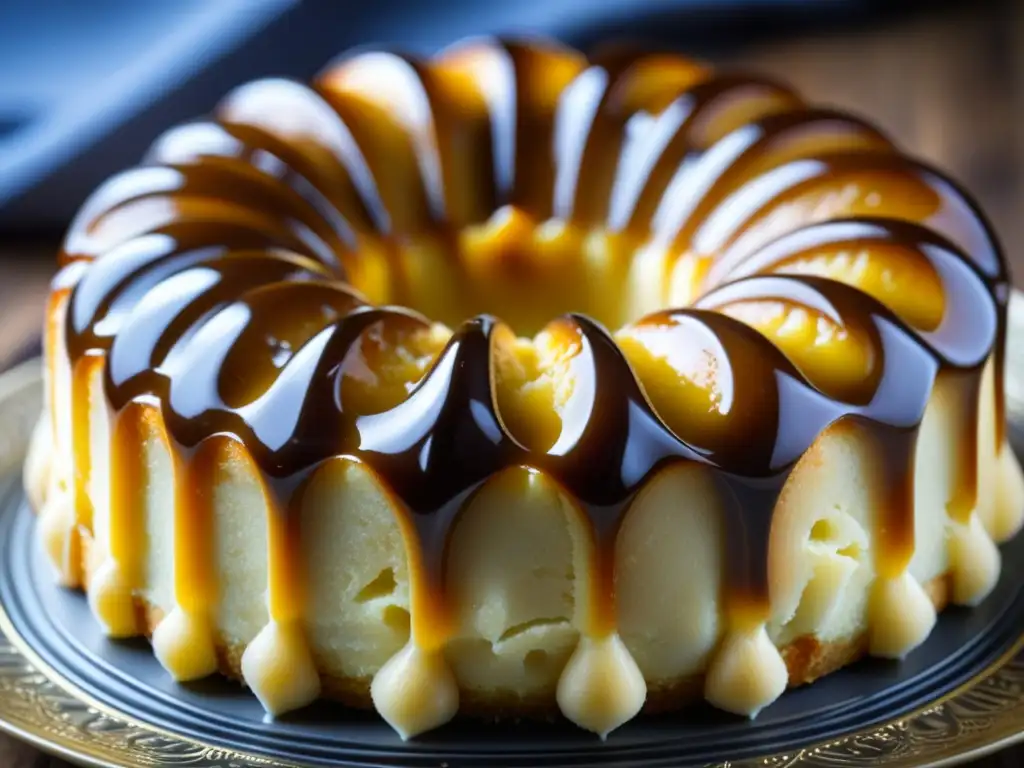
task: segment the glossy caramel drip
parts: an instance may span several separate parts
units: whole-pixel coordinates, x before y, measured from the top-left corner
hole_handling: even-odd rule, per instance
[[[784,86],[741,75],[719,75],[679,57],[615,55],[591,62],[559,47],[495,42],[457,46],[431,63],[379,52],[349,58],[322,74],[314,88],[272,79],[235,90],[210,119],[173,129],[153,146],[146,166],[116,176],[89,199],[70,229],[62,258],[68,298],[64,334],[73,369],[72,428],[82,481],[74,484],[79,524],[89,526],[86,362],[105,359],[105,393],[116,415],[113,475],[135,478],[128,449],[141,403],[159,410],[175,457],[175,579],[178,637],[201,631],[217,595],[209,565],[211,457],[234,440],[259,467],[268,499],[269,626],[252,655],[300,646],[305,589],[296,528],[303,485],[314,468],[339,455],[365,463],[395,497],[413,575],[411,659],[432,670],[452,628],[445,601],[444,549],[461,508],[484,481],[510,466],[537,468],[563,487],[590,525],[591,584],[582,633],[615,656],[616,613],[613,564],[616,533],[635,493],[657,468],[680,460],[708,466],[722,491],[727,516],[725,600],[729,638],[761,638],[769,613],[767,546],[774,508],[792,469],[828,425],[845,419],[875,440],[880,593],[899,595],[914,548],[914,454],[917,431],[938,376],[956,383],[961,457],[950,517],[966,524],[977,502],[977,426],[982,368],[991,354],[996,366],[997,450],[1003,446],[1002,376],[1009,277],[997,243],[971,200],[937,172],[902,156],[873,127],[839,112],[810,108]],[[437,330],[420,313],[382,303],[418,304],[424,259],[471,294],[470,248],[486,254],[490,240],[546,227],[610,260],[656,255],[661,304],[612,334],[587,315],[566,313],[543,328],[568,350],[572,386],[551,444],[526,446],[508,428],[500,410],[494,348],[516,333],[488,314],[466,320],[386,395],[364,396],[370,349],[387,355]],[[835,367],[781,338],[786,314],[813,321],[858,352],[857,365]],[[112,491],[112,519],[127,583],[137,583],[127,489],[119,482]],[[670,308],[678,283],[700,299],[690,308]],[[521,256],[511,247],[487,257],[514,263]],[[486,228],[500,213],[507,226]]]
[[[140,543],[145,541],[144,522],[138,511],[140,506],[139,495],[145,470],[139,447],[143,443],[145,407],[142,403],[134,403],[113,417],[111,427],[110,464],[119,468],[119,474],[111,481],[109,511],[109,559],[98,575],[93,575],[94,583],[91,595],[95,603],[105,599],[108,604],[95,606],[97,614],[105,617],[108,630],[112,635],[130,637],[136,635],[140,628],[132,596],[144,584],[144,564],[147,553]]]
[[[729,275],[731,266],[776,237],[799,227],[799,223],[847,217],[876,217],[921,224],[959,247],[985,277],[999,309],[997,336],[993,349],[996,372],[996,451],[1001,451],[1005,441],[1005,406],[1002,382],[1004,366],[1006,318],[1010,285],[1005,259],[988,222],[973,200],[955,183],[927,165],[898,154],[841,153],[792,161],[769,171],[728,196],[695,234],[690,250],[701,257],[718,261],[720,274]]]

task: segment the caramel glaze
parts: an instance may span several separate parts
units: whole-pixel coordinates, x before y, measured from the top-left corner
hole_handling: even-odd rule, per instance
[[[198,458],[211,439],[243,442],[261,470],[275,509],[271,523],[271,614],[301,617],[302,576],[288,517],[310,472],[330,457],[350,456],[373,469],[397,501],[411,538],[414,639],[436,649],[451,630],[443,600],[444,549],[460,507],[486,479],[510,466],[534,467],[559,482],[591,524],[594,586],[586,631],[597,637],[614,631],[613,544],[624,511],[647,476],[669,461],[695,461],[714,469],[729,517],[726,604],[732,625],[762,624],[768,614],[767,543],[773,508],[790,470],[824,428],[840,419],[856,421],[878,442],[879,575],[899,575],[913,555],[913,464],[915,436],[937,375],[959,381],[963,427],[955,516],[970,514],[976,497],[977,414],[982,365],[995,350],[998,447],[1002,448],[1002,367],[1008,280],[1004,261],[983,217],[966,195],[939,173],[900,155],[876,129],[841,113],[811,108],[783,86],[737,75],[717,76],[679,57],[617,57],[588,65],[575,53],[551,47],[495,42],[454,49],[430,65],[383,53],[346,60],[323,75],[314,89],[286,81],[256,82],[228,96],[215,119],[175,128],[154,145],[146,165],[115,177],[86,204],[67,237],[61,283],[72,285],[64,332],[71,361],[105,354],[105,392],[115,414],[143,402],[159,408],[182,470],[175,475],[184,519],[209,513],[194,493]],[[373,306],[344,281],[362,268],[362,249],[373,244],[390,253],[421,233],[448,235],[511,204],[540,222],[551,217],[670,248],[669,270],[683,258],[699,264],[705,293],[693,307],[657,311],[623,330],[640,338],[652,329],[710,352],[718,386],[731,403],[718,424],[665,423],[621,348],[598,322],[570,313],[547,328],[573,344],[575,386],[553,447],[528,449],[509,433],[496,406],[493,360],[499,320],[484,315],[462,322],[426,374],[401,402],[381,412],[366,412],[345,398],[349,364],[370,333],[408,334],[431,326],[413,310]],[[729,306],[766,299],[801,308],[870,338],[875,362],[869,376],[829,390],[755,329],[727,315]],[[940,321],[930,326],[851,285],[789,269],[802,255],[847,249],[891,249],[937,273],[944,294]],[[124,445],[128,429],[115,430],[114,459],[129,461]],[[481,109],[454,108],[478,92]],[[115,487],[115,507],[128,503]]]

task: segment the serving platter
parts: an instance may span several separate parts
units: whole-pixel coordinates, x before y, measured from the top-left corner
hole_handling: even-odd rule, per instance
[[[0,729],[81,765],[110,767],[167,765],[228,768],[318,766],[676,766],[699,765],[760,766],[935,766],[967,761],[1024,739],[1024,535],[1003,546],[1003,573],[994,593],[976,610],[947,609],[929,640],[902,663],[865,660],[809,686],[793,690],[751,722],[698,705],[674,714],[640,717],[602,741],[565,723],[459,721],[405,744],[375,715],[324,703],[279,720],[268,720],[253,697],[236,685],[219,679],[183,687],[170,682],[143,641],[111,642],[102,636],[81,594],[55,587],[34,535],[34,518],[24,500],[19,472],[41,400],[40,364],[31,360],[0,377]],[[1024,298],[1016,294],[1011,302],[1007,398],[1015,449],[1024,448],[1024,343]]]

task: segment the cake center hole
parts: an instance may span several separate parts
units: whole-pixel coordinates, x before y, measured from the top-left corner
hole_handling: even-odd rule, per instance
[[[388,302],[403,304],[453,328],[472,317],[486,313],[502,319],[519,336],[533,336],[555,318],[568,313],[586,314],[613,332],[627,322],[662,307],[665,281],[653,275],[665,262],[637,252],[642,243],[637,237],[586,229],[556,219],[538,223],[517,209],[506,207],[495,212],[487,222],[466,228],[454,237],[425,239],[401,244],[392,263]]]

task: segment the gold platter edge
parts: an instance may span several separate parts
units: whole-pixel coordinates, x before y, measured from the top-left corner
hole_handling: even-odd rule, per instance
[[[59,757],[92,768],[136,768],[166,764],[205,768],[296,768],[296,764],[243,752],[226,750],[132,720],[130,716],[92,699],[48,666],[18,634],[0,604],[0,730]],[[855,768],[862,766],[941,768],[977,759],[1024,740],[1024,634],[1001,658],[967,682],[923,707],[893,720],[792,751],[721,763],[720,768]],[[19,471],[41,396],[39,360],[30,360],[0,376],[0,474]],[[1011,419],[1024,424],[1024,346],[1008,345],[1007,409]],[[1024,338],[1024,294],[1015,291],[1010,304],[1010,337]]]

